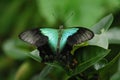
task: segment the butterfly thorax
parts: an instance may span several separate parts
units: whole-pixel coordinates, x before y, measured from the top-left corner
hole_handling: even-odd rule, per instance
[[[56,54],[60,54],[61,50],[60,52],[60,43],[63,31],[63,27],[62,24],[59,28],[58,33],[58,38],[57,47]]]

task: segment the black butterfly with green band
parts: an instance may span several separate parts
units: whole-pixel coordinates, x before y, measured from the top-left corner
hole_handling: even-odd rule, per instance
[[[41,58],[42,58],[42,62],[48,62],[52,63],[52,62],[56,61],[62,64],[62,65],[67,66],[71,68],[77,65],[78,63],[77,64],[77,60],[74,55],[75,54],[71,54],[71,50],[72,50],[74,45],[80,44],[93,38],[94,34],[92,31],[86,28],[80,27],[76,27],[64,29],[63,30],[63,26],[60,26],[59,29],[47,28],[39,28],[35,29],[27,30],[23,32],[19,35],[20,39],[22,39],[24,41],[36,46],[39,51]]]

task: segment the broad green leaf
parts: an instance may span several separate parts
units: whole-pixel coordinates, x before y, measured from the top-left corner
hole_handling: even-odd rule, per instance
[[[100,34],[95,34],[94,38],[88,41],[88,44],[91,45],[95,45],[103,48],[108,49],[108,44],[109,46],[108,39],[108,38],[105,32],[104,32]]]
[[[31,80],[54,80],[51,78],[51,74],[55,76],[55,80],[68,80],[64,78],[68,77],[69,76],[65,73],[66,72],[62,70],[64,69],[56,68],[55,67],[50,65],[46,65],[39,74],[34,76]],[[62,75],[62,76],[59,75],[63,74]]]
[[[102,59],[108,54],[110,50],[105,49],[97,46],[85,46],[87,47],[83,47],[83,48],[76,51],[77,56],[76,54],[76,56],[79,62],[79,64],[75,70],[73,71],[72,75],[75,75],[82,72],[88,68],[96,63]]]
[[[94,67],[97,71],[98,70],[102,68],[105,67],[108,62],[105,58],[101,60],[94,65]]]
[[[28,53],[26,54],[35,60],[39,62],[41,62],[42,59],[41,58],[39,55],[39,51],[37,49],[33,51],[30,53]]]
[[[118,69],[118,71],[109,79],[112,80],[120,80],[120,59],[119,57]]]
[[[96,34],[100,34],[103,29],[105,33],[109,28],[112,23],[113,19],[113,15],[111,14],[108,15],[102,19],[91,28],[94,33]]]
[[[99,70],[100,78],[100,80],[110,80],[110,78],[113,74],[117,72],[118,68],[118,65],[120,57],[120,53],[118,53],[118,55],[112,60],[104,67]]]
[[[23,49],[19,47],[20,45],[21,47],[22,43],[18,41],[20,40],[15,39],[11,39],[6,41],[5,42],[3,45],[3,49],[6,55],[12,58],[22,60],[26,58],[27,58],[26,54],[24,54],[30,52],[26,49],[25,48],[26,45],[24,43],[23,47],[25,47]]]
[[[49,65],[47,65],[40,73],[38,77],[39,78],[35,80],[46,80],[46,76],[53,70],[53,67]]]
[[[95,34],[94,38],[92,40],[88,41],[89,45],[94,45],[102,47],[106,49],[108,49],[109,42],[108,41],[108,36],[106,32],[110,26],[113,20],[113,17],[111,13],[110,15],[109,15],[105,17],[96,24],[91,28],[92,30]]]
[[[106,33],[108,37],[110,45],[111,44],[120,44],[120,28],[114,27],[116,28],[112,28]]]
[[[112,76],[110,80],[120,80],[120,71],[118,72]]]
[[[49,79],[48,75],[52,72],[50,71],[53,71],[52,66],[48,65],[46,65],[44,69],[41,71],[39,75],[34,76],[31,80],[50,80],[52,79]]]

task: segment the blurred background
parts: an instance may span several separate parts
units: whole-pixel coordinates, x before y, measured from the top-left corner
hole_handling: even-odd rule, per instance
[[[120,0],[91,0],[93,1],[87,0],[38,0],[0,0],[0,80],[14,80],[14,78],[17,80],[29,80],[35,77],[42,70],[45,65],[34,60],[25,54],[30,52],[36,48],[26,43],[25,43],[18,38],[18,36],[22,31],[33,28],[42,27],[50,27],[55,28],[59,27],[62,23],[65,27],[82,26],[89,28],[91,27],[103,17],[111,13],[113,14],[114,18],[114,20],[110,28],[114,28],[115,27],[120,28]],[[109,48],[112,49],[111,55],[113,52],[114,54],[108,58],[111,60],[114,56],[116,56],[120,50],[120,45],[118,44],[110,44]],[[64,73],[60,70],[57,70],[53,72],[49,76],[51,80],[59,80],[57,79],[63,80],[61,78],[64,78],[65,75],[62,77],[59,76],[59,74]]]

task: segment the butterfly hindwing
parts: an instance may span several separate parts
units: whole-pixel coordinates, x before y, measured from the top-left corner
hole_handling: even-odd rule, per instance
[[[67,39],[67,43],[71,46],[73,46],[75,44],[79,44],[88,40],[92,39],[94,35],[94,34],[91,30],[81,27],[77,27],[78,30],[73,34],[68,37]],[[72,29],[72,28],[71,27],[71,29]]]
[[[28,30],[23,32],[19,35],[20,39],[22,39],[22,40],[31,44],[37,46],[37,47],[42,46],[48,42],[48,37],[42,34],[39,29],[30,29],[32,30]]]

